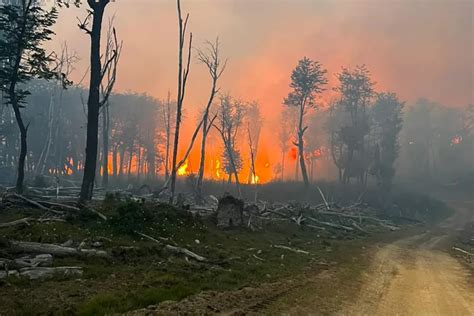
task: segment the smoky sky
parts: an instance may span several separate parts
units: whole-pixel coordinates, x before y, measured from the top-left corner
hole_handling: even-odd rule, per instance
[[[222,58],[228,58],[228,65],[220,84],[222,90],[245,100],[258,100],[261,104],[266,122],[274,122],[283,106],[282,101],[289,90],[290,73],[299,59],[305,56],[321,62],[328,71],[329,83],[328,91],[319,102],[324,103],[332,96],[331,88],[337,84],[335,74],[342,68],[365,63],[370,70],[378,91],[393,91],[408,103],[422,96],[447,106],[463,106],[473,102],[473,18],[474,2],[469,0],[361,0],[326,0],[182,0],[182,10],[190,14],[189,30],[193,32],[194,40],[193,47],[200,48],[205,40],[220,38]],[[177,28],[176,3],[172,0],[116,0],[107,7],[108,16],[114,15],[118,34],[124,45],[116,87],[118,91],[130,91],[145,92],[157,98],[165,98],[168,90],[175,95],[177,72]],[[82,78],[87,69],[88,53],[88,37],[78,29],[76,17],[85,17],[84,8],[61,10],[54,46],[66,40],[70,49],[76,51],[81,60],[76,66],[74,79]],[[210,82],[206,69],[193,58],[185,106],[192,117],[193,109],[202,108],[207,100]]]

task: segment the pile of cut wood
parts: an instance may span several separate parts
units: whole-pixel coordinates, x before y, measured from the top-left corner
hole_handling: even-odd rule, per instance
[[[6,258],[0,258],[0,279],[12,276],[23,277],[31,279],[44,279],[56,276],[66,277],[77,276],[81,276],[83,272],[82,267],[74,266],[53,266],[53,257],[95,257],[108,258],[108,253],[102,250],[81,248],[80,246],[75,248],[65,244],[61,245],[42,243],[18,241],[12,240],[1,240],[2,252],[8,255],[14,259]],[[20,257],[14,258],[15,255],[20,255]]]

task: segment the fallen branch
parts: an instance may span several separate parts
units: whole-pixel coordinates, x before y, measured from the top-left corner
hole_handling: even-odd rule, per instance
[[[263,258],[259,257],[254,254],[252,256],[256,259],[260,261],[265,261]]]
[[[455,250],[464,254],[468,256],[472,256],[470,257],[474,256],[474,254],[462,249],[457,247],[453,247],[453,250]]]
[[[327,210],[329,211],[330,209],[329,205],[322,191],[319,186],[316,186],[319,192],[321,197],[322,197],[324,204]]]
[[[283,249],[285,250],[292,251],[292,252],[304,254],[308,255],[311,254],[307,251],[302,250],[282,245],[272,245],[273,248]]]
[[[45,218],[39,219],[31,218],[27,217],[29,218],[25,218],[9,222],[4,223],[0,223],[0,228],[6,228],[21,225],[25,225],[30,226],[30,222],[42,222],[40,223],[47,222],[65,222],[65,220],[64,219],[56,218]]]
[[[354,229],[354,228],[342,225],[332,223],[328,222],[320,221],[314,218],[310,217],[307,218],[314,222],[318,224],[334,228],[349,231],[353,231]]]
[[[181,254],[194,259],[200,262],[204,262],[208,260],[207,259],[185,248],[178,247],[167,244],[164,245],[164,248],[176,254]],[[137,234],[158,244],[163,245],[163,243],[156,239],[146,234],[135,231]]]
[[[24,201],[30,204],[31,205],[43,210],[54,213],[60,215],[64,214],[63,213],[59,211],[53,210],[43,205],[38,202],[28,198],[22,195],[14,193],[12,196]]]

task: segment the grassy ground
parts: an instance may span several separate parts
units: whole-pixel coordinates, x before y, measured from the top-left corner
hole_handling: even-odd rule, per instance
[[[96,206],[111,219],[106,223],[86,214],[69,218],[66,223],[37,223],[30,226],[18,226],[1,230],[0,235],[4,239],[53,243],[63,243],[71,239],[77,245],[82,242],[88,247],[98,241],[103,243],[102,248],[112,254],[110,259],[84,258],[55,258],[54,266],[84,266],[84,274],[81,278],[71,279],[57,277],[47,281],[34,281],[12,278],[0,281],[0,315],[21,314],[62,314],[99,315],[124,312],[149,306],[168,300],[179,300],[190,295],[208,290],[222,291],[242,288],[293,276],[307,268],[318,269],[356,260],[363,262],[365,247],[372,244],[374,239],[360,236],[355,240],[340,240],[348,236],[331,234],[322,235],[320,231],[299,228],[295,225],[277,224],[265,227],[263,231],[254,232],[243,229],[226,231],[217,230],[212,219],[194,218],[189,214],[166,205],[140,205],[132,203],[120,203],[110,199]],[[163,247],[139,236],[136,231],[155,237],[170,238],[181,247],[185,247],[208,259],[207,264],[189,261],[166,252]],[[37,215],[38,210],[9,210],[0,211],[0,223],[23,217]],[[357,279],[364,265],[360,264],[345,270],[344,279]],[[298,254],[271,247],[277,244],[310,251],[310,255]],[[12,256],[0,248],[0,258]]]

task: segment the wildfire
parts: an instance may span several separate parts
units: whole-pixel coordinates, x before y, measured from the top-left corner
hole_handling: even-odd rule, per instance
[[[179,176],[183,176],[188,174],[187,167],[188,169],[188,160],[186,160],[183,164],[177,171],[177,175]]]
[[[251,177],[251,184],[258,184],[259,180],[259,176],[255,174],[252,174]]]
[[[451,143],[451,145],[459,145],[462,141],[462,136],[458,135],[456,135],[456,136],[452,138]]]
[[[221,164],[219,160],[217,159],[216,158],[215,165],[215,174],[218,180],[219,178],[220,180],[220,168]]]
[[[297,158],[297,156],[298,152],[296,147],[292,147],[290,151],[289,155],[291,159],[296,160]]]

